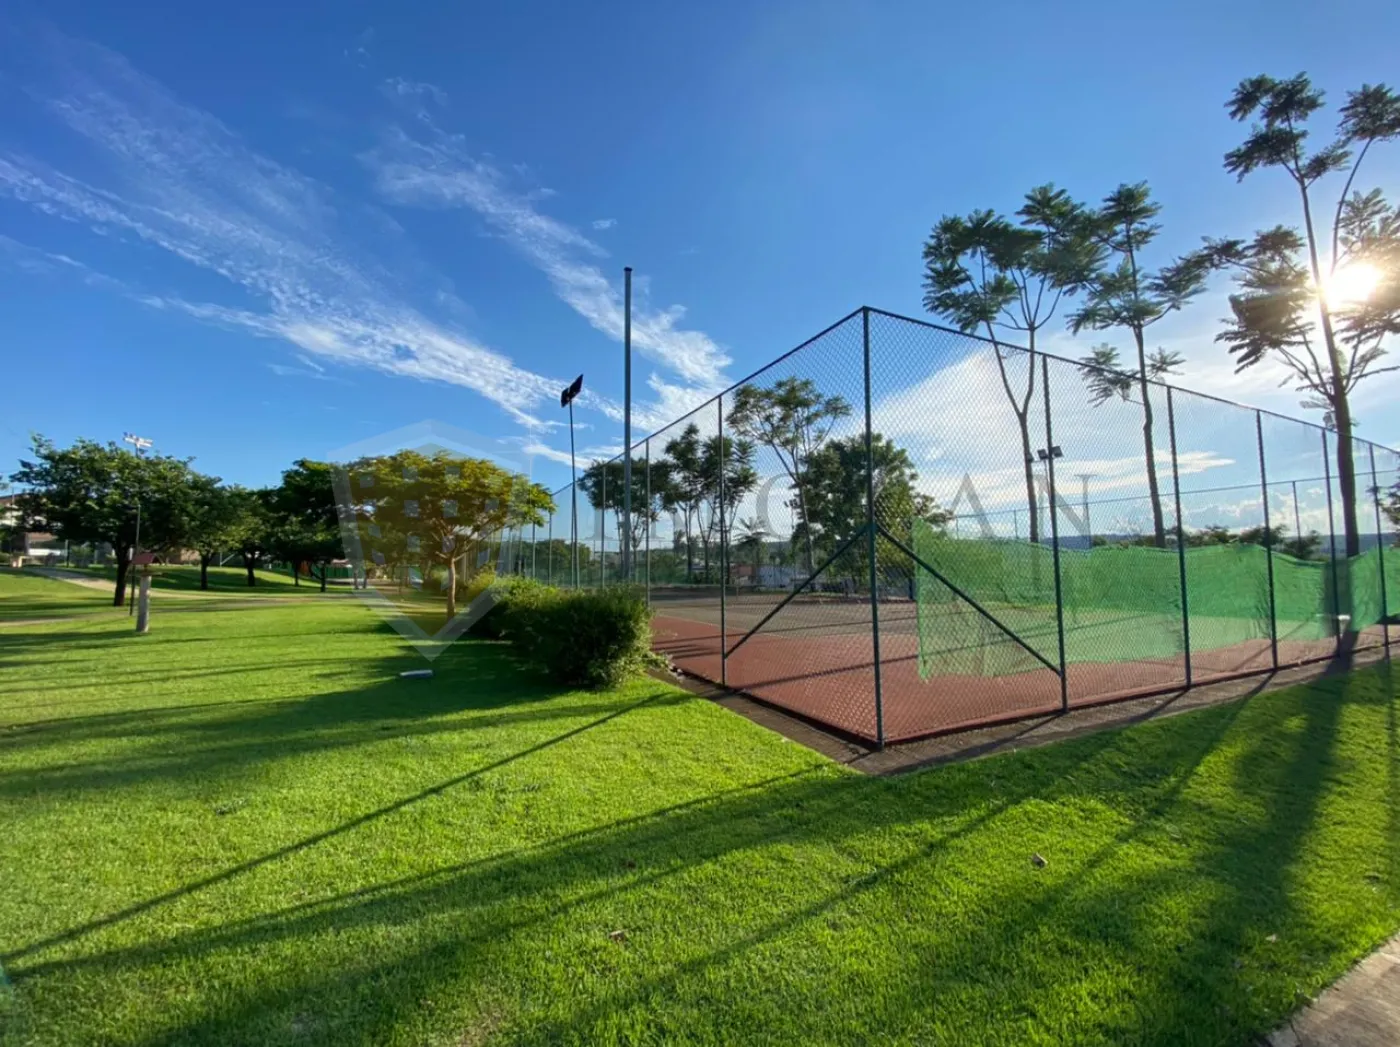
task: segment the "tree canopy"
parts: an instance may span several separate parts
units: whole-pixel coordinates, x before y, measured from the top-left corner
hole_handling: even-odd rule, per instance
[[[118,566],[113,604],[122,604],[132,552],[137,539],[138,505],[140,509],[140,541],[143,549],[159,551],[178,547],[187,541],[196,511],[193,476],[188,460],[164,455],[137,455],[116,445],[81,438],[65,449],[38,435],[34,436],[30,458],[24,459],[10,479],[26,488],[15,498],[21,525],[26,530],[44,530],[73,543],[110,543]]]

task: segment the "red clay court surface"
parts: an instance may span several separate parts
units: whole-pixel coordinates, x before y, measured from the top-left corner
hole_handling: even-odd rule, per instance
[[[867,743],[877,742],[874,655],[868,600],[832,598],[793,601],[735,650],[733,646],[779,602],[777,595],[740,594],[727,597],[727,687]],[[880,603],[880,669],[885,742],[894,743],[1058,711],[1062,707],[1059,675],[1027,658],[1025,671],[996,675],[942,675],[920,678],[915,605],[909,600],[893,600]],[[721,683],[719,599],[717,593],[654,598],[654,645],[684,673]],[[1187,682],[1183,658],[1071,663],[1067,672],[1071,708],[1180,688]],[[1202,683],[1244,673],[1269,671],[1272,661],[1268,639],[1256,639],[1222,648],[1192,651],[1193,683]],[[1278,647],[1280,668],[1329,657],[1335,649],[1334,640],[1281,640]],[[1362,631],[1357,649],[1381,646],[1384,633],[1379,626]]]

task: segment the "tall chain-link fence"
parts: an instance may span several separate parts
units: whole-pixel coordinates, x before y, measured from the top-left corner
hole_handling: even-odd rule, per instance
[[[518,571],[557,585],[637,584],[652,603],[656,644],[683,671],[736,689],[843,734],[879,745],[1278,668],[1389,644],[1400,621],[1400,555],[1392,500],[1400,482],[1400,453],[1354,437],[1356,533],[1347,539],[1336,433],[1316,425],[872,309],[862,309],[632,447],[630,524],[622,459],[580,463],[578,483],[559,489],[547,524],[516,535]]]

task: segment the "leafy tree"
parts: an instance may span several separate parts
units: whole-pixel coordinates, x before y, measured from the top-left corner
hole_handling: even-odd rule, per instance
[[[505,529],[532,524],[542,526],[555,503],[547,490],[485,459],[456,457],[441,451],[429,455],[414,451],[403,451],[352,465],[354,473],[371,473],[373,496],[367,512],[370,520],[383,531],[405,536],[405,550],[423,558],[425,580],[434,566],[445,569],[446,617],[456,616],[460,569],[471,572],[482,567],[491,546]]]
[[[735,551],[743,551],[752,557],[754,571],[753,584],[758,585],[764,545],[771,533],[764,527],[761,521],[755,518],[746,518],[738,521],[738,539],[735,543]]]
[[[208,568],[217,553],[222,550],[241,546],[244,537],[243,530],[248,524],[246,505],[246,491],[240,488],[223,486],[217,478],[194,474],[192,478],[192,509],[187,543],[200,555],[200,589],[208,590]]]
[[[1196,547],[1235,544],[1240,538],[1227,527],[1219,524],[1212,524],[1186,534],[1186,543],[1188,547]]]
[[[1271,356],[1288,366],[1299,390],[1309,394],[1303,405],[1322,409],[1337,435],[1336,454],[1347,556],[1360,554],[1350,394],[1364,378],[1396,368],[1375,366],[1386,352],[1383,342],[1400,331],[1400,205],[1389,205],[1380,191],[1352,192],[1360,167],[1374,144],[1400,139],[1400,95],[1384,85],[1366,85],[1348,94],[1333,141],[1309,152],[1307,122],[1323,105],[1323,93],[1302,73],[1284,81],[1261,75],[1242,80],[1226,105],[1232,120],[1253,122],[1244,143],[1225,154],[1224,167],[1240,180],[1260,169],[1281,169],[1295,185],[1301,209],[1302,231],[1282,226],[1257,233],[1253,239],[1209,239],[1196,257],[1200,264],[1232,272],[1238,291],[1230,299],[1232,315],[1217,340],[1227,345],[1241,371]],[[1344,172],[1346,178],[1331,210],[1330,231],[1317,214],[1320,180]]]
[[[811,462],[810,476],[812,497],[810,517],[814,543],[828,556],[835,552],[841,542],[858,533],[867,523],[866,491],[867,473],[867,451],[864,433],[830,442]],[[868,460],[873,469],[874,515],[876,523],[909,547],[916,517],[942,529],[953,516],[917,487],[918,475],[907,452],[880,433],[873,433]],[[862,570],[868,571],[865,542],[856,542],[842,560],[848,570],[860,578]],[[911,567],[906,557],[882,538],[877,543],[877,554],[883,564]]]
[[[706,498],[706,480],[704,459],[699,428],[693,421],[677,436],[669,440],[664,447],[665,459],[664,482],[661,488],[660,505],[666,511],[675,513],[681,518],[681,526],[677,533],[678,539],[684,540],[688,580],[694,579],[694,536]]]
[[[1114,399],[1141,405],[1148,422],[1144,427],[1144,445],[1145,467],[1149,482],[1154,528],[1153,544],[1160,547],[1166,544],[1165,532],[1156,480],[1156,466],[1151,427],[1152,408],[1146,394],[1152,384],[1176,372],[1184,360],[1179,354],[1160,348],[1144,356],[1139,353],[1138,358],[1145,367],[1125,368],[1116,348],[1104,343],[1093,348],[1089,355],[1080,359],[1080,372],[1089,390],[1091,403],[1096,407]],[[1143,398],[1135,401],[1135,394],[1140,394]]]
[[[1179,363],[1179,357],[1157,355],[1155,364],[1146,347],[1146,329],[1182,307],[1204,289],[1209,267],[1199,258],[1189,256],[1155,270],[1146,266],[1144,254],[1162,228],[1155,220],[1160,211],[1145,182],[1119,185],[1096,209],[1077,207],[1060,221],[1077,228],[1102,248],[1101,262],[1086,281],[1083,303],[1069,316],[1069,328],[1075,333],[1124,327],[1131,332],[1136,350],[1136,368],[1116,369],[1133,377],[1143,415],[1143,440],[1155,545],[1165,547],[1166,535],[1156,465],[1151,378],[1165,357]]]
[[[598,461],[591,464],[579,479],[580,487],[594,510],[612,511],[620,540],[627,539],[634,564],[636,551],[641,545],[649,527],[659,519],[667,483],[668,463],[663,460],[651,463],[649,479],[646,460],[634,457],[631,472],[632,493],[630,534],[625,535],[624,517],[626,508],[624,463],[620,458],[605,462]]]
[[[118,564],[113,604],[122,605],[136,532],[138,499],[141,507],[140,538],[143,549],[175,549],[187,540],[193,508],[193,482],[188,460],[161,455],[137,456],[114,444],[82,439],[63,449],[38,434],[32,442],[32,459],[22,459],[11,480],[28,487],[16,497],[20,528],[27,531],[46,530],[72,543],[110,543]]]
[[[1036,385],[1036,345],[1038,332],[1052,322],[1064,296],[1078,291],[1093,272],[1101,250],[1088,235],[1075,205],[1064,191],[1048,185],[1031,190],[1018,214],[1022,220],[1019,226],[990,210],[975,211],[966,217],[943,216],[924,245],[924,308],[944,317],[965,333],[983,332],[992,343],[1002,385],[1017,420],[1020,432],[1031,543],[1039,540],[1036,490],[1029,416]],[[1028,356],[1002,341],[1002,331],[1016,332],[1025,339]],[[1025,362],[1024,381],[1018,371],[1014,382],[1007,366],[1012,359]]]
[[[551,582],[563,572],[571,581],[572,545],[569,540],[560,538],[538,540],[535,544],[535,569],[539,577],[544,581]],[[581,566],[587,566],[591,555],[591,550],[587,544],[579,542],[579,557]]]
[[[821,449],[836,422],[851,413],[851,406],[839,395],[823,396],[810,378],[783,377],[767,388],[748,383],[736,390],[727,423],[734,432],[751,443],[765,445],[772,449],[791,482],[800,519],[806,519],[806,468],[813,456]],[[814,568],[811,544],[806,549],[808,574]]]
[[[343,542],[339,524],[339,514],[333,486],[333,465],[300,458],[283,473],[281,483],[272,492],[268,504],[271,520],[270,546],[278,556],[291,562],[299,585],[300,564],[307,563],[325,592],[329,563],[343,555]]]
[[[1288,528],[1284,524],[1268,526],[1259,525],[1241,530],[1238,534],[1236,539],[1239,543],[1255,545],[1266,548],[1283,545]]]
[[[273,550],[273,522],[271,505],[275,489],[264,488],[256,490],[235,490],[231,495],[237,522],[234,531],[237,537],[237,545],[246,573],[247,587],[256,587],[256,569],[260,561]]]
[[[702,486],[702,503],[705,509],[705,524],[701,531],[707,579],[709,575],[710,551],[713,542],[727,542],[740,501],[758,486],[759,478],[753,464],[755,449],[753,442],[745,438],[715,435],[705,441],[701,452],[700,475]]]

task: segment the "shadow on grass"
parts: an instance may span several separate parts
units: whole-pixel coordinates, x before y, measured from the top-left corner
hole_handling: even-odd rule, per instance
[[[39,766],[0,769],[0,798],[82,792],[91,793],[167,780],[207,780],[246,766],[401,737],[484,730],[513,723],[546,722],[616,712],[618,698],[553,703],[561,689],[515,663],[504,644],[466,641],[453,646],[436,661],[434,679],[404,680],[396,672],[423,664],[409,655],[387,658],[368,674],[383,676],[378,683],[297,697],[260,699],[216,698],[208,702],[180,703],[11,723],[0,737],[0,756],[53,749],[65,757]],[[361,683],[366,673],[361,662],[346,670],[333,659],[300,659],[172,671],[156,669],[122,673],[124,683],[256,678],[257,669],[302,671],[317,684],[344,676]],[[122,743],[122,753],[100,752],[84,760],[65,755],[74,747],[106,740]],[[648,701],[666,705],[691,700],[681,692],[659,691]],[[46,688],[27,686],[21,689],[32,694]]]
[[[1337,738],[1347,708],[1385,701],[1390,890],[1399,846],[1394,686],[1386,667],[1145,725],[1130,733],[1104,732],[1039,750],[882,780],[816,769],[773,778],[519,849],[130,946],[102,948],[101,932],[349,834],[660,701],[689,699],[652,696],[608,711],[588,722],[295,842],[0,957],[17,982],[79,970],[117,981],[231,951],[254,957],[279,943],[334,940],[349,933],[403,943],[376,954],[302,966],[286,976],[218,985],[205,1010],[141,1041],[149,1044],[267,1042],[283,1037],[323,1044],[379,1043],[416,1018],[445,983],[495,985],[522,963],[517,951],[561,916],[578,916],[617,899],[668,901],[668,887],[751,852],[818,846],[849,855],[857,842],[890,830],[881,859],[857,877],[795,865],[803,887],[778,899],[710,898],[732,910],[732,925],[682,943],[648,962],[616,967],[600,991],[572,994],[508,1030],[523,1042],[589,1042],[620,1015],[634,1014],[650,1040],[682,1037],[686,1011],[668,1013],[666,1003],[725,991],[704,1015],[714,1039],[765,1038],[761,1021],[776,1022],[745,964],[763,949],[829,932],[832,921],[877,905],[921,906],[935,872],[968,887],[967,908],[915,935],[877,994],[854,990],[842,965],[803,968],[803,1000],[897,1037],[948,1000],[990,1026],[1037,1029],[1094,979],[1085,965],[1110,959],[1131,975],[1134,999],[1083,1031],[1088,1039],[1166,1047],[1184,1042],[1245,1043],[1292,1007],[1272,981],[1256,992],[1263,938],[1291,920],[1310,928],[1295,883],[1329,787],[1346,769]],[[193,774],[212,757],[245,760],[298,751],[317,724],[371,731],[386,722],[431,730],[417,721],[460,708],[461,696],[387,682],[403,700],[389,712],[380,686],[197,726],[181,744],[212,740],[210,748],[165,764],[158,773]],[[1108,840],[1055,862],[1040,876],[993,876],[958,852],[975,838],[987,840],[982,862],[1006,861],[995,834],[1026,805],[1063,802],[1119,812],[1126,824]],[[505,706],[550,693],[527,682],[488,645],[464,645],[459,655],[489,675],[479,701]],[[808,1017],[797,1013],[773,1031],[792,1038]],[[83,941],[86,955],[44,956]],[[1325,941],[1283,944],[1326,953]],[[386,932],[411,926],[422,929],[398,939]]]

